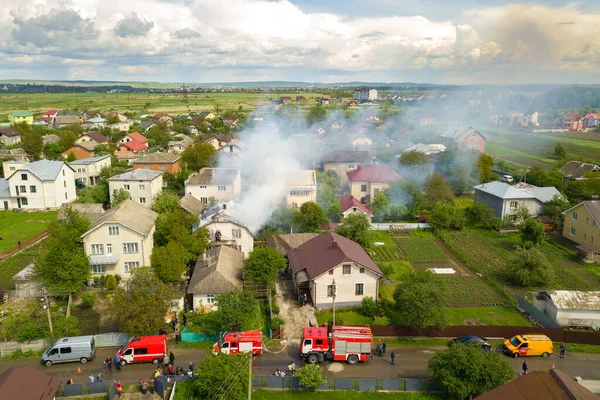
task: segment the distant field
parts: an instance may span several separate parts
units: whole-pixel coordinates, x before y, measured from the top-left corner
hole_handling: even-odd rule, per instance
[[[56,219],[58,211],[34,212],[22,212],[0,211],[0,236],[3,240],[0,240],[0,253],[16,246],[19,241],[24,241],[45,230],[49,222]]]
[[[36,94],[0,94],[0,116],[6,117],[11,111],[20,110],[28,110],[40,114],[51,108],[64,109],[77,109],[81,111],[88,109],[96,109],[103,111],[117,110],[122,112],[129,111],[141,113],[168,112],[177,113],[207,111],[218,105],[224,110],[240,110],[251,111],[259,107],[270,104],[271,100],[279,97],[278,93],[189,93],[187,104],[181,94],[129,93],[58,93]],[[315,100],[322,95],[314,93],[284,93],[294,99],[296,95],[301,95],[307,98],[307,102],[302,105],[304,107],[315,104]]]

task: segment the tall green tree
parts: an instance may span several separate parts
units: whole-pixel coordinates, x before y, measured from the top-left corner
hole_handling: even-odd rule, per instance
[[[557,143],[554,148],[553,156],[558,159],[562,159],[566,158],[567,154],[566,150],[562,144],[561,143]]]
[[[175,393],[174,400],[200,400],[204,399],[225,400],[244,400],[248,398],[249,360],[247,355],[243,354],[234,354],[225,356],[210,354],[204,357],[195,371],[197,379],[178,382]]]
[[[250,252],[244,266],[244,280],[250,284],[259,285],[265,285],[269,287],[273,287],[281,270],[286,268],[287,263],[284,257],[277,251],[269,247],[259,247]]]
[[[446,283],[439,277],[427,270],[423,269],[415,269],[405,276],[396,288],[393,296],[395,301],[395,307],[398,316],[399,322],[421,332],[428,328],[434,328],[439,329],[448,326],[448,317],[447,304],[449,293]]]
[[[512,367],[500,353],[482,353],[480,346],[458,344],[460,345],[452,346],[447,350],[437,352],[429,359],[428,370],[433,379],[442,386],[450,398],[461,400],[478,396],[506,383],[514,378],[514,371]]]
[[[141,267],[133,270],[127,285],[127,289],[118,287],[114,294],[110,310],[119,322],[119,329],[131,335],[154,335],[165,323],[165,317],[171,306],[175,293],[171,288],[160,281],[149,267]]]
[[[178,209],[180,205],[179,197],[174,191],[166,189],[159,192],[154,198],[152,202],[152,210],[160,214]]]
[[[42,136],[36,133],[28,131],[22,134],[21,139],[22,146],[24,151],[28,154],[34,157],[35,160],[39,160],[42,154],[44,147]]]
[[[379,192],[370,202],[369,206],[373,213],[374,219],[377,222],[382,222],[386,220],[390,212],[391,202],[389,198],[385,192]]]
[[[450,187],[442,176],[437,173],[434,173],[428,176],[423,185],[423,189],[426,208],[431,210],[436,204],[443,203],[454,204],[454,195]]]
[[[66,219],[53,221],[48,226],[49,237],[42,242],[41,250],[35,262],[35,269],[40,278],[48,288],[63,294],[75,293],[80,289],[90,276],[89,261],[84,249],[81,237],[90,227],[90,222],[81,216],[79,212],[69,207],[66,211]]]
[[[185,272],[187,267],[185,253],[183,247],[175,241],[171,241],[166,246],[154,247],[151,257],[151,262],[152,268],[157,278],[166,283],[182,282],[184,278],[183,275]]]
[[[213,166],[216,160],[216,151],[214,147],[208,143],[196,142],[194,145],[187,148],[183,151],[181,159],[185,169],[192,171],[199,171],[201,168]]]
[[[492,157],[486,154],[481,154],[477,163],[477,169],[479,173],[479,177],[482,183],[492,182],[490,181],[496,180],[496,176],[493,172],[494,161]]]
[[[209,237],[205,228],[199,228],[196,232],[192,232],[193,226],[199,219],[179,208],[160,214],[157,220],[154,236],[154,246],[166,246],[169,242],[174,242],[180,246],[185,260],[186,265],[193,262],[197,259],[199,255],[205,251],[208,245]]]
[[[521,224],[519,228],[521,239],[523,246],[527,247],[536,246],[542,243],[545,238],[544,225],[541,221],[532,218],[528,218]]]
[[[255,320],[256,316],[257,301],[250,292],[245,292],[235,291],[216,296],[215,303],[219,308],[215,311],[205,314],[193,315],[195,325],[199,326],[202,331],[212,334],[218,334],[225,331],[237,331],[252,328],[256,329],[258,327],[247,327],[249,322]]]
[[[566,210],[572,206],[565,196],[559,195],[554,195],[552,199],[544,204],[544,214],[552,219],[559,224],[562,224],[563,220],[562,212]]]
[[[507,263],[506,276],[507,280],[513,285],[525,287],[541,287],[546,286],[552,282],[554,275],[554,271],[552,265],[538,247],[534,247],[529,249],[521,248],[516,250],[511,258]]]
[[[309,125],[311,125],[315,123],[320,122],[325,120],[327,116],[327,111],[322,105],[318,104],[317,104],[312,107],[309,110],[306,116],[306,120]]]
[[[113,191],[111,198],[111,208],[115,207],[121,203],[132,198],[130,192],[122,188]]]
[[[296,214],[296,220],[300,227],[303,232],[317,232],[322,224],[326,224],[329,222],[322,208],[317,204],[313,202],[306,202],[301,205]]]
[[[471,206],[465,209],[466,222],[469,226],[474,227],[479,227],[485,229],[495,229],[499,228],[503,224],[500,218],[495,216],[495,211],[485,203],[481,202],[476,202]]]
[[[428,222],[435,231],[450,229],[460,230],[464,224],[464,216],[461,211],[457,209],[455,205],[447,203],[437,203],[433,208],[429,216]]]
[[[362,213],[351,213],[344,219],[343,224],[337,227],[336,232],[341,235],[360,244],[365,249],[369,247],[369,234],[370,224],[367,216]]]
[[[323,375],[322,369],[319,365],[313,364],[307,364],[297,370],[295,377],[299,380],[300,384],[306,388],[306,389],[314,392],[321,385],[327,382]]]
[[[417,150],[413,150],[402,153],[400,157],[400,164],[405,166],[414,167],[414,175],[415,173],[414,179],[418,181],[419,179],[419,170],[420,166],[425,164],[429,162],[429,156],[426,154]]]

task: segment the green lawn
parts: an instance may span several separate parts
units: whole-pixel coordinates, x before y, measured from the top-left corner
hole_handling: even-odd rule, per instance
[[[58,211],[32,212],[22,212],[0,211],[0,236],[3,240],[0,240],[0,253],[16,246],[19,241],[24,241],[39,233],[43,232],[46,228],[49,222],[56,219]]]
[[[367,392],[347,391],[318,391],[314,393],[303,391],[283,391],[255,390],[252,394],[253,400],[292,400],[303,399],[320,400],[439,400],[444,399],[444,396],[438,394],[420,393],[407,393],[409,392],[397,393]]]
[[[448,308],[450,325],[466,325],[466,321],[472,322],[478,325],[495,326],[534,326],[515,309],[511,307],[474,307],[470,308]]]
[[[373,319],[369,317],[365,317],[358,312],[354,310],[350,309],[336,309],[336,325],[352,325],[361,326],[370,325],[373,323]],[[322,326],[326,322],[331,323],[333,318],[331,309],[328,309],[323,311],[315,313],[317,320],[318,324]]]
[[[22,251],[14,256],[8,258],[0,263],[0,287],[10,290],[14,288],[14,284],[11,279],[14,275],[34,261],[35,256],[40,252],[40,244],[39,244]]]
[[[474,203],[474,199],[473,195],[462,195],[464,196],[459,196],[455,198],[457,209],[465,209],[472,206]]]

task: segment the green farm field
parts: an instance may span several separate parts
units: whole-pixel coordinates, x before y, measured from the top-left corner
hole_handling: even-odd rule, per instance
[[[117,110],[121,112],[128,111],[142,113],[166,112],[177,113],[195,112],[212,110],[216,105],[225,110],[238,111],[241,106],[243,111],[251,111],[259,107],[267,105],[274,99],[278,98],[278,93],[189,93],[187,104],[181,94],[133,93],[45,93],[23,94],[0,94],[0,114],[5,120],[8,113],[17,110],[29,110],[37,116],[49,109],[67,109],[83,111],[89,109],[96,109],[100,111]],[[293,98],[297,95],[302,95],[308,99],[301,107],[307,107],[314,104],[321,95],[314,93],[284,93]]]
[[[55,220],[59,211],[29,212],[0,211],[0,236],[3,240],[0,240],[0,253],[16,246],[19,241],[24,241],[44,231],[50,221]]]

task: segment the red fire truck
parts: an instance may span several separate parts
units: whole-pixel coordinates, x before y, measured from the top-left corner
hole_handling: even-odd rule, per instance
[[[229,332],[225,334],[221,340],[213,345],[213,352],[216,354],[220,353],[227,354],[248,353],[252,352],[253,355],[258,355],[262,354],[263,343],[262,338],[262,333],[258,330],[253,331],[241,332]]]
[[[372,335],[370,327],[348,326],[333,326],[329,327],[304,327],[300,345],[300,355],[307,362],[313,364],[327,360],[342,361],[346,361],[350,364],[356,364],[360,361],[368,361],[371,356]]]

